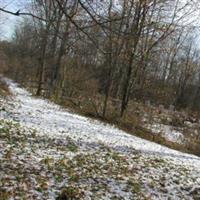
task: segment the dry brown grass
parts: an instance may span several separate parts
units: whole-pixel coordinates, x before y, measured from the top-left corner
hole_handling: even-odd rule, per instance
[[[6,84],[2,79],[0,76],[0,96],[5,96],[3,97],[8,96],[10,95],[10,92],[7,85]]]
[[[76,105],[70,101],[66,101],[63,105],[82,115],[94,118],[97,118],[105,122],[112,124],[121,129],[131,134],[150,141],[155,142],[159,144],[164,145],[170,148],[181,151],[187,153],[191,153],[200,156],[200,140],[194,139],[193,136],[188,134],[188,136],[185,144],[176,143],[176,142],[169,141],[161,135],[155,134],[150,131],[144,127],[144,123],[142,119],[145,114],[149,115],[148,120],[150,124],[153,119],[154,115],[161,117],[158,115],[162,112],[160,110],[153,107],[149,107],[143,104],[137,103],[132,103],[128,110],[122,118],[119,117],[119,113],[110,101],[108,108],[106,118],[102,119],[97,113],[93,103],[86,101]],[[184,127],[184,119],[180,118],[181,113],[177,113],[177,115],[171,115],[170,123],[165,118],[169,115],[163,116],[161,122],[166,121],[164,124],[170,125],[176,127]]]
[[[50,100],[67,108],[70,108],[72,112],[77,113],[81,115],[100,120],[111,124],[131,134],[139,137],[168,147],[173,149],[188,153],[191,153],[200,156],[200,139],[195,138],[189,134],[191,131],[185,128],[184,120],[187,120],[185,114],[181,112],[166,111],[166,113],[163,113],[163,110],[157,107],[145,105],[142,103],[132,101],[129,106],[123,118],[120,118],[119,113],[119,103],[121,102],[115,101],[114,104],[112,98],[108,103],[107,113],[105,119],[102,119],[101,115],[102,109],[102,103],[104,98],[100,96],[83,96],[68,98],[63,97],[62,99],[56,100],[53,96]],[[174,142],[168,141],[166,138],[159,134],[155,134],[150,131],[144,127],[143,116],[147,114],[148,123],[153,123],[155,117],[159,118],[161,124],[169,125],[176,127],[183,127],[185,130],[184,135],[187,139],[185,144],[181,144]],[[190,112],[187,116],[192,116]],[[194,115],[197,117],[197,114]]]

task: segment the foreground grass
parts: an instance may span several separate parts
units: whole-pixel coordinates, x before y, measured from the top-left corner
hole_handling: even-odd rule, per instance
[[[28,129],[13,121],[4,120],[0,120],[0,194],[0,199],[5,200],[12,198],[17,199],[87,199],[159,199],[167,198],[172,199],[198,199],[200,194],[200,187],[199,189],[200,180],[199,171],[188,167],[176,164],[167,159],[163,159],[156,156],[147,156],[133,150],[125,154],[116,151],[101,144],[85,144],[81,142],[74,142],[70,137],[56,138],[51,138],[35,132],[35,130]]]

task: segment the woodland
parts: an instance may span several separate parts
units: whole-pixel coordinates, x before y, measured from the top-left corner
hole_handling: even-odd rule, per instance
[[[198,30],[197,19],[192,16],[198,15],[198,1],[162,0],[99,0],[34,0],[28,3],[27,12],[18,11],[14,12],[4,8],[0,9],[4,13],[23,17],[21,21],[17,24],[12,37],[9,41],[1,41],[1,71],[26,86],[32,88],[35,95],[47,97],[61,104],[68,104],[79,109],[88,114],[104,119],[111,113],[119,118],[123,117],[133,101],[156,105],[162,105],[168,109],[172,104],[176,109],[186,109],[196,111],[200,110],[200,60],[198,40]]]

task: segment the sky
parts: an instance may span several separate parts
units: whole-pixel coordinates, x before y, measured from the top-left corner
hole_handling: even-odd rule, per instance
[[[0,15],[0,39],[3,40],[8,40],[12,37],[14,29],[16,25],[16,24],[23,18],[19,17],[4,13],[1,12]],[[25,6],[29,0],[0,0],[0,7],[8,10],[14,12],[18,11],[20,9],[21,11],[25,11]]]
[[[16,25],[22,18],[23,17],[12,16],[12,15],[0,12],[0,39],[3,40],[10,40],[8,39],[12,38],[13,32]],[[25,11],[27,7],[28,3],[32,0],[0,0],[0,7],[3,8],[7,9],[7,10],[15,12],[19,10],[21,11]],[[187,22],[185,23],[187,23],[194,20],[198,14],[192,13],[191,13],[186,20]],[[189,0],[181,0],[183,4]],[[196,6],[197,12],[199,13],[199,9],[200,10],[196,4]],[[200,26],[200,23],[198,23],[198,26]],[[199,19],[198,22],[200,21]],[[193,0],[195,1],[197,0]],[[200,39],[199,40],[200,42]]]

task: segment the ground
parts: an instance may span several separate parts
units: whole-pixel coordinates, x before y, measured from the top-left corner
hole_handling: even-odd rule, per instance
[[[0,98],[0,106],[1,111],[0,116],[0,199],[128,199],[200,199],[200,158],[196,156],[179,152],[149,141],[130,135],[115,127],[101,122],[71,113],[67,110],[62,108],[43,99],[35,98],[27,91],[8,79],[5,80],[9,86],[10,91],[13,95],[7,98]]]

